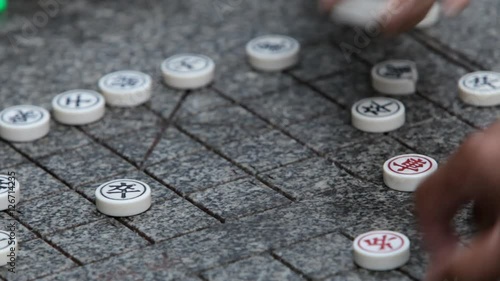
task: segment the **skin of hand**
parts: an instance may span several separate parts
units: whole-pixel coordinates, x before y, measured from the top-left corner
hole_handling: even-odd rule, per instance
[[[500,175],[499,171],[500,149],[500,121],[485,130],[470,136],[448,160],[444,165],[422,183],[416,191],[416,210],[426,247],[431,255],[431,263],[425,281],[492,281],[500,279]],[[470,201],[474,201],[474,217],[479,231],[473,238],[467,246],[462,246],[451,225],[454,216],[463,205]]]
[[[389,11],[391,15],[388,22],[384,24],[383,28],[386,34],[393,35],[404,32],[411,29],[423,19],[436,0],[388,0],[391,2],[388,6],[392,10]],[[469,4],[469,0],[443,0],[443,7],[444,11],[447,16],[455,16]],[[319,5],[321,10],[326,11],[330,11],[339,1],[350,1],[348,0],[320,0]],[[374,0],[365,0],[369,2]]]

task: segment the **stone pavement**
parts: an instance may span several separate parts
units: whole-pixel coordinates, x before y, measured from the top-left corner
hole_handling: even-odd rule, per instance
[[[0,40],[0,102],[2,108],[12,105],[30,103],[49,108],[52,97],[63,91],[76,88],[97,89],[97,79],[108,72],[131,68],[154,75],[155,83],[153,100],[142,106],[130,109],[108,108],[104,120],[87,126],[69,127],[53,123],[49,136],[32,143],[22,144],[0,141],[0,171],[15,171],[22,185],[23,200],[14,214],[1,213],[2,226],[15,220],[21,249],[14,274],[1,270],[0,278],[6,280],[329,280],[419,280],[423,275],[427,260],[415,224],[412,195],[391,191],[382,184],[381,164],[390,157],[405,152],[424,153],[443,162],[467,134],[492,122],[500,112],[498,107],[480,109],[462,104],[457,97],[456,81],[463,73],[479,69],[500,69],[498,0],[472,1],[470,8],[459,17],[442,22],[428,31],[416,31],[391,39],[360,38],[358,30],[334,25],[317,14],[315,1],[299,0],[256,1],[244,0],[150,0],[129,2],[89,0],[69,1],[12,1],[9,14],[1,19]],[[375,62],[394,58],[416,60],[421,75],[417,94],[399,99],[407,106],[407,122],[403,128],[388,134],[370,134],[359,132],[349,125],[349,107],[355,100],[375,94],[370,85],[369,70]],[[353,264],[350,249],[353,238],[360,233],[378,228],[400,231],[409,236],[413,244],[411,261],[401,269],[382,273],[364,271]],[[109,218],[97,212],[94,205],[94,190],[100,183],[118,177],[128,177],[145,181],[153,187],[154,204],[148,212],[131,218]],[[287,34],[299,40],[303,46],[301,65],[283,73],[266,74],[253,71],[245,62],[244,45],[250,38],[267,33]],[[182,92],[171,90],[161,83],[159,63],[171,54],[190,51],[211,56],[217,63],[217,78],[213,85],[200,91]],[[467,222],[469,214],[465,211],[457,219],[458,228],[463,235],[471,235]],[[357,46],[353,55],[345,57],[339,46]]]

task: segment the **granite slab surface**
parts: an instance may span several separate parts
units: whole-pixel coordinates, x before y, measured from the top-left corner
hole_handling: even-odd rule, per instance
[[[22,184],[22,201],[14,212],[2,211],[2,227],[15,223],[20,248],[15,273],[0,268],[0,280],[191,280],[195,281],[262,280],[348,281],[353,280],[421,280],[428,262],[416,224],[412,194],[392,191],[383,184],[381,166],[388,157],[410,152],[425,153],[443,163],[467,135],[493,122],[500,114],[500,107],[478,108],[463,104],[457,96],[456,81],[462,74],[479,69],[500,70],[498,0],[473,1],[467,11],[455,19],[443,19],[431,29],[414,31],[392,38],[366,36],[360,47],[359,29],[335,25],[317,11],[316,0],[146,0],[142,1],[82,0],[15,0],[0,18],[0,108],[20,104],[35,104],[51,110],[51,100],[57,93],[76,88],[96,90],[98,78],[114,70],[135,69],[153,76],[153,97],[149,102],[134,108],[107,108],[105,118],[93,124],[71,127],[52,121],[49,135],[33,143],[12,143],[0,139],[0,172],[15,172]],[[387,135],[359,132],[350,125],[350,107],[356,100],[378,94],[371,88],[370,68],[384,59],[414,59],[421,74],[415,95],[400,98],[407,108],[407,122],[402,128]],[[412,240],[412,257],[406,266],[389,272],[372,272],[357,267],[352,261],[352,240],[359,234],[379,227],[403,232]],[[95,210],[94,189],[103,182],[119,177],[148,181],[153,190],[153,205],[146,213],[128,218],[110,218]],[[255,36],[273,33],[290,35],[303,45],[300,64],[277,74],[254,71],[246,61],[244,45]],[[159,65],[163,59],[180,52],[194,52],[210,56],[218,65],[214,83],[200,90],[182,91],[169,88],[162,81]],[[469,217],[466,212],[455,221],[460,230],[468,230]],[[340,46],[359,44],[355,52],[346,54]]]

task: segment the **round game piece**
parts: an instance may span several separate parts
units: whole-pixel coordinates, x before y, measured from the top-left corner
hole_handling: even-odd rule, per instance
[[[383,166],[383,176],[385,184],[392,189],[405,192],[411,192],[415,191],[421,182],[435,171],[438,169],[438,163],[433,159],[424,155],[412,154],[407,154],[394,157],[386,161]]]
[[[147,184],[136,180],[128,179],[117,179],[103,184],[96,189],[96,205],[98,210],[102,213],[110,216],[121,217],[133,216],[144,212],[150,208],[151,204],[151,189]]]
[[[14,206],[20,202],[20,185],[18,181],[14,177],[6,175],[0,175],[0,211],[7,210],[9,207],[9,205]]]
[[[371,25],[378,24],[384,12],[387,8],[387,0],[376,0],[372,1],[358,0],[349,0],[347,1],[339,1],[332,10],[330,16],[333,21],[343,24],[354,26],[363,27],[367,27]]]
[[[405,122],[405,106],[399,101],[391,98],[381,97],[373,97],[361,100],[357,102],[352,106],[351,113],[351,121],[353,126],[358,129],[366,132],[379,133],[387,132],[395,130],[401,127]]]
[[[106,75],[100,79],[98,85],[106,100],[106,103],[112,106],[125,107],[130,107],[139,105],[149,100],[151,96],[152,78],[148,75],[142,72],[127,70],[115,72]]]
[[[459,95],[462,101],[465,103],[476,106],[494,106],[500,104],[500,73],[485,71],[478,71],[467,74],[460,78],[458,83],[459,91]]]
[[[380,93],[394,95],[406,95],[415,93],[416,89],[416,84],[418,80],[418,74],[415,62],[404,60],[389,60],[377,64],[373,67],[371,72],[373,88]]]
[[[17,257],[17,249],[18,251],[16,232],[0,231],[0,266],[4,266],[8,264],[9,262],[14,261]]]
[[[17,142],[28,142],[36,140],[45,136],[49,132],[50,126],[50,113],[45,109],[37,106],[27,105],[21,105],[17,106],[13,106],[5,109],[0,113],[0,137],[8,141]]]
[[[215,64],[213,60],[207,56],[195,54],[179,54],[168,58],[161,64],[161,68],[165,82],[169,86],[179,89],[195,89],[203,87],[209,84],[213,81],[215,73]]]
[[[400,267],[407,263],[410,257],[410,241],[406,236],[397,232],[380,230],[377,230],[362,234],[355,239],[353,243],[353,254],[355,263],[364,268],[369,270],[380,271],[392,270]]]
[[[417,24],[415,28],[423,29],[428,28],[434,25],[439,21],[440,11],[440,4],[437,2],[435,2],[427,14],[422,21]]]
[[[92,123],[102,118],[105,112],[105,100],[100,94],[94,91],[76,89],[78,90],[71,90],[60,94],[54,97],[52,101],[53,113],[54,118],[60,123],[70,125],[80,125]]]
[[[247,43],[246,47],[246,51],[248,58],[248,60],[252,67],[258,70],[265,71],[279,71],[284,70],[293,66],[299,61],[300,43],[291,37],[279,35],[265,35],[256,38]]]

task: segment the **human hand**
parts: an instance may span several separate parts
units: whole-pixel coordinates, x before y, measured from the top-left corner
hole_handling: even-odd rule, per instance
[[[425,243],[431,255],[431,264],[425,280],[430,281],[455,280],[460,281],[495,281],[500,277],[500,177],[499,169],[500,165],[500,121],[487,129],[468,138],[457,151],[444,165],[420,185],[416,193],[416,208]],[[452,219],[462,205],[473,200],[475,204],[474,214],[479,228],[479,233],[475,235],[467,247],[462,247],[451,225]]]
[[[388,7],[390,7],[387,13],[391,14],[386,17],[388,21],[384,23],[382,27],[386,34],[398,34],[411,29],[421,21],[429,11],[436,0],[390,0]],[[443,0],[443,10],[447,16],[454,16],[460,12],[469,4],[469,0]],[[348,0],[319,0],[320,10],[329,11],[340,1],[350,1]],[[375,1],[373,0],[365,0],[368,1]]]

